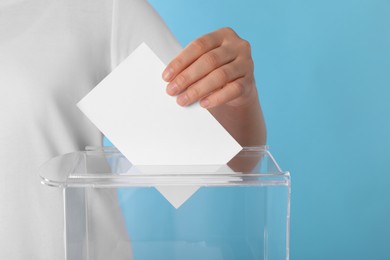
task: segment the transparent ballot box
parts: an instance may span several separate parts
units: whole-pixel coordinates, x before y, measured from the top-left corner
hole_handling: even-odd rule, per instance
[[[290,174],[281,170],[266,147],[246,147],[226,165],[132,165],[119,151],[112,147],[98,147],[63,155],[52,159],[41,167],[40,174],[43,184],[62,189],[64,193],[65,239],[65,255],[67,260],[108,260],[112,259],[161,260],[289,260]]]

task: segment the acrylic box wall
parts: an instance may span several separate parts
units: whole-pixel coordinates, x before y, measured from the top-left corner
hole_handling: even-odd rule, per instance
[[[146,167],[142,172],[130,164],[116,149],[108,148],[74,153],[55,158],[42,167],[41,174],[43,184],[64,189],[66,230],[65,230],[67,259],[174,259],[196,259],[231,260],[236,259],[285,260],[289,258],[289,216],[290,180],[288,172],[282,172],[268,151],[261,148],[246,148],[228,164],[231,169],[212,173],[209,167],[189,166],[181,167],[179,174],[174,166]],[[174,191],[196,186],[200,188],[177,209],[154,187],[168,186]]]

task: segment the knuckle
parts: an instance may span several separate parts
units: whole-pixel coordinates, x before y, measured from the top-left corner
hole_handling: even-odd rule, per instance
[[[251,59],[252,55],[251,54],[251,46],[249,42],[249,41],[241,39],[238,45],[239,49],[241,53],[242,57]]]
[[[177,57],[172,63],[171,65],[174,71],[177,71],[181,69],[184,63],[182,59],[179,57]]]
[[[250,52],[251,50],[251,46],[249,42],[249,41],[242,39],[241,40],[240,45],[243,50],[248,51]]]
[[[248,62],[251,73],[253,73],[254,69],[255,65],[254,67],[254,62],[252,58],[250,58]]]
[[[200,37],[202,38],[199,38],[192,42],[192,45],[197,51],[202,53],[206,51],[207,49],[207,39],[206,41],[205,37]]]
[[[219,95],[216,95],[212,101],[212,103],[214,106],[218,106],[224,103],[224,102],[223,98]]]
[[[245,87],[243,83],[238,81],[236,81],[232,83],[232,88],[236,95],[239,96],[243,95],[245,91]]]
[[[213,52],[209,52],[205,57],[205,61],[207,65],[211,67],[215,67],[219,65],[219,58],[217,54]]]
[[[221,29],[226,35],[237,37],[237,35],[235,31],[230,27],[225,27]]]
[[[199,88],[195,87],[193,87],[187,90],[187,95],[190,101],[191,102],[192,102],[200,98],[200,93],[201,95],[200,91],[201,92]]]
[[[177,75],[176,80],[175,80],[177,85],[181,88],[184,88],[188,82],[188,80],[186,76],[182,74],[178,74],[180,75]]]
[[[219,68],[221,69],[218,69],[215,75],[217,82],[221,84],[224,84],[229,81],[229,74],[227,70],[223,68]]]
[[[229,99],[229,93],[223,91],[226,86],[222,88],[221,91],[217,92],[216,93],[212,95],[212,102],[214,106],[219,106],[225,104]]]

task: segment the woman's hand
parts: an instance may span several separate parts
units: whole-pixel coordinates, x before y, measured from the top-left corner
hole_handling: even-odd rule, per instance
[[[257,93],[253,71],[254,67],[251,55],[251,49],[249,43],[241,38],[230,28],[223,28],[203,36],[190,43],[176,58],[172,60],[163,73],[163,78],[168,82],[167,93],[173,96],[177,96],[177,103],[182,106],[186,106],[200,100],[200,105],[209,111],[242,146],[264,145],[266,141],[266,129]]]
[[[254,67],[251,55],[251,49],[249,43],[241,38],[230,28],[222,28],[199,38],[190,43],[178,56],[169,63],[163,73],[163,79],[168,82],[167,91],[168,95],[177,96],[177,103],[182,106],[186,106],[200,100],[200,105],[205,108],[211,108],[223,105],[238,107],[244,105],[257,98],[257,92],[253,72]]]

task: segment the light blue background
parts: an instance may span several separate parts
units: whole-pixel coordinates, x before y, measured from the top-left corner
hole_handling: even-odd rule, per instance
[[[390,0],[298,0],[294,1],[280,0],[150,0],[183,45],[203,34],[223,26],[230,26],[252,43],[256,76],[262,104],[268,127],[268,142],[274,155],[283,168],[292,172],[293,181],[291,231],[291,260],[368,259],[382,260],[390,259],[390,166]]]

